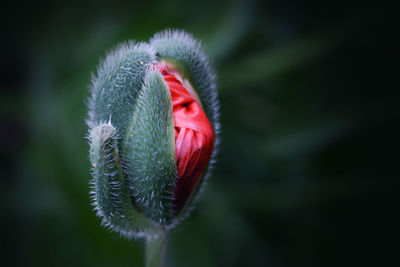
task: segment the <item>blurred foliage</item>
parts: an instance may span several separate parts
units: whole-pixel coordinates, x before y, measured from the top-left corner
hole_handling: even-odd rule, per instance
[[[398,194],[394,188],[399,133],[395,126],[399,123],[396,99],[392,96],[394,77],[392,54],[395,44],[389,39],[393,16],[373,4],[339,1],[192,1],[175,0],[130,2],[114,1],[19,2],[2,10],[2,23],[1,104],[1,224],[6,266],[143,266],[143,241],[124,240],[102,228],[90,205],[88,193],[89,170],[85,103],[91,74],[107,51],[118,43],[130,39],[145,41],[156,32],[168,27],[185,29],[202,40],[219,73],[222,127],[222,140],[217,167],[201,200],[190,218],[171,232],[169,266],[356,266],[385,263],[395,251],[389,246],[382,246],[391,235],[393,207]]]

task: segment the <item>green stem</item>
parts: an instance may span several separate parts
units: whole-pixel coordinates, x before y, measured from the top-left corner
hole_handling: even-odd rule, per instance
[[[145,251],[146,257],[146,267],[165,267],[165,261],[167,249],[168,241],[168,230],[163,230],[153,235],[149,235],[146,239],[146,249],[145,247],[146,253]]]

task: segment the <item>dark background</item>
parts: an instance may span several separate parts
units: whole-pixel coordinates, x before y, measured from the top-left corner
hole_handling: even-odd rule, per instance
[[[177,1],[130,2],[112,1],[23,2],[3,3],[1,10],[1,97],[0,108],[1,182],[0,186],[2,263],[8,266],[143,266],[143,240],[127,241],[103,228],[91,207],[88,192],[89,171],[85,101],[87,97],[91,74],[107,51],[118,43],[130,39],[146,41],[156,32],[169,27],[184,29],[202,41],[219,74],[219,89],[221,105],[222,139],[218,164],[202,198],[192,216],[171,232],[169,266],[183,267],[212,266],[385,266],[398,256],[398,240],[395,234],[398,192],[394,182],[398,175],[398,100],[393,93],[398,90],[394,71],[398,45],[393,41],[399,31],[395,27],[395,9],[382,1],[372,3],[348,1]]]

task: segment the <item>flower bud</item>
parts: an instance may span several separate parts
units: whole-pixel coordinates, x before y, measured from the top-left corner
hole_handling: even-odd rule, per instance
[[[210,170],[216,154],[215,146],[218,142],[219,124],[218,111],[219,107],[214,72],[202,51],[199,43],[188,34],[181,31],[166,31],[157,34],[150,40],[150,44],[129,42],[119,46],[107,56],[98,69],[97,74],[92,80],[88,122],[89,128],[90,158],[92,166],[92,194],[94,206],[104,225],[126,237],[138,237],[152,233],[161,226],[166,228],[174,226],[188,213]]]

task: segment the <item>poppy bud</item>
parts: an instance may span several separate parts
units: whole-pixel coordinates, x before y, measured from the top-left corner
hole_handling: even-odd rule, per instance
[[[215,146],[218,142],[219,124],[218,111],[219,107],[214,72],[202,51],[199,43],[188,34],[181,31],[166,31],[157,34],[151,39],[149,44],[128,42],[119,46],[109,54],[101,64],[92,82],[88,117],[90,153],[92,168],[92,191],[93,203],[104,225],[126,237],[139,237],[153,232],[161,227],[169,228],[175,225],[188,213],[210,170],[216,154]]]

